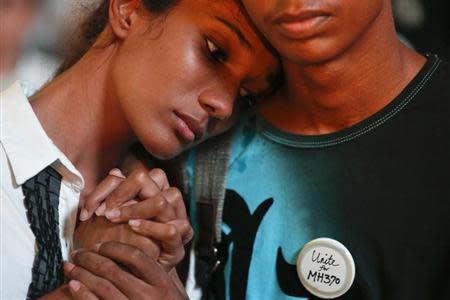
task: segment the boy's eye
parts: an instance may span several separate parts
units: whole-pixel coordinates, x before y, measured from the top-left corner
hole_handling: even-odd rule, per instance
[[[221,48],[217,46],[214,42],[207,38],[205,39],[207,47],[211,57],[212,57],[215,61],[224,63],[227,59],[227,55],[225,51]]]

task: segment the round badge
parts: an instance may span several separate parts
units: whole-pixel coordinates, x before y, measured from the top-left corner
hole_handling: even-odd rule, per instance
[[[346,293],[350,288],[353,283],[355,275],[355,266],[353,258],[351,254],[344,245],[335,240],[327,238],[319,238],[307,243],[299,253],[297,261],[297,273],[303,286],[311,293],[319,298],[328,299],[336,298]]]

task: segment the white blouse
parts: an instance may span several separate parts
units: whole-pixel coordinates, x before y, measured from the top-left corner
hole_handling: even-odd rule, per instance
[[[29,225],[23,201],[22,185],[29,179],[36,175],[48,166],[51,166],[62,175],[59,206],[59,228],[63,260],[67,261],[72,245],[72,238],[76,222],[76,215],[81,191],[84,186],[84,181],[81,175],[67,158],[54,144],[43,129],[22,89],[18,82],[0,94],[0,191],[0,299],[26,299],[29,285],[31,281],[33,263],[36,252],[35,243],[35,237]]]

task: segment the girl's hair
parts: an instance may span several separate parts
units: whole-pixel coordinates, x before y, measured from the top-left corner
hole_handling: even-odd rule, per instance
[[[109,10],[109,0],[102,0],[99,6],[89,14],[87,18],[82,22],[79,29],[77,39],[71,43],[73,43],[72,47],[68,50],[66,55],[62,63],[56,72],[56,76],[64,72],[76,63],[93,45],[100,34],[106,26],[109,18],[108,14]],[[181,0],[142,0],[142,4],[151,12],[155,14],[163,14],[167,12],[172,8],[178,4]]]

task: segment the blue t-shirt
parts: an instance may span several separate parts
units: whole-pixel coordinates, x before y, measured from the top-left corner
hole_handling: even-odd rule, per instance
[[[236,129],[226,183],[226,195],[223,216],[223,242],[219,248],[224,261],[213,277],[212,291],[217,299],[314,299],[302,286],[297,275],[295,265],[298,253],[307,242],[320,237],[332,238],[344,244],[353,256],[356,267],[356,277],[352,287],[341,299],[450,299],[450,68],[435,57],[431,57],[417,76],[401,94],[385,108],[361,123],[337,133],[318,136],[305,136],[289,134],[273,127],[256,114],[245,116]]]

